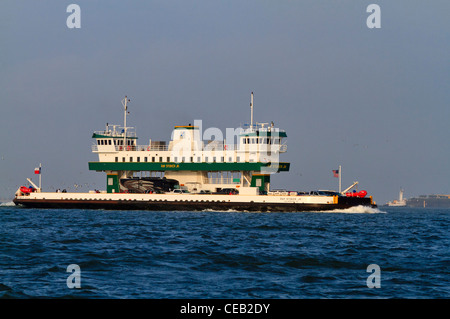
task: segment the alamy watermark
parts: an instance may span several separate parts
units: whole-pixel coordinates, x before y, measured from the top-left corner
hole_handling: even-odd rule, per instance
[[[67,287],[71,289],[76,288],[81,288],[81,270],[78,264],[72,264],[67,267],[66,271],[72,274],[68,276],[68,277],[66,281]]]
[[[67,28],[72,29],[77,29],[81,28],[81,7],[77,4],[71,4],[66,7],[66,12],[71,14],[66,18],[66,24]],[[371,4],[366,7],[366,12],[371,14],[366,18],[366,24],[369,29],[375,29],[381,28],[381,7],[377,4]]]
[[[381,269],[379,265],[375,264],[369,264],[367,268],[367,273],[371,273],[368,277],[366,281],[367,287],[370,288],[381,288]]]
[[[366,23],[367,27],[371,29],[376,28],[381,28],[381,9],[379,5],[375,4],[371,4],[367,7],[366,11],[367,13],[371,13],[367,18]]]
[[[277,129],[273,124],[263,123],[254,124],[253,127],[245,128],[226,128],[225,135],[219,128],[213,127],[209,127],[203,131],[202,120],[195,120],[193,126],[190,125],[174,129],[172,133],[171,157],[170,161],[177,163],[190,163],[203,162],[207,163],[256,162],[261,162],[266,164],[262,169],[262,173],[273,173],[278,171],[279,165],[280,153],[285,152],[286,146],[283,142],[285,135],[284,131]]]
[[[66,22],[67,28],[71,29],[76,28],[81,28],[81,9],[79,5],[75,4],[69,4],[71,5],[67,6],[66,12],[71,14],[67,17]]]

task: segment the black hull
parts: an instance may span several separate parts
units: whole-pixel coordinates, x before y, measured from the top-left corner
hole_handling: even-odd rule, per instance
[[[161,211],[202,211],[206,210],[221,211],[227,211],[231,210],[236,211],[263,212],[291,212],[314,211],[322,211],[339,210],[357,206],[378,207],[368,198],[354,198],[340,197],[337,204],[320,204],[276,203],[256,203],[252,202],[248,203],[242,202],[242,203],[219,201],[196,202],[188,201],[147,201],[125,200],[58,200],[36,199],[14,199],[13,202],[17,205],[21,205],[27,208],[77,209],[91,209],[114,210],[138,210]]]

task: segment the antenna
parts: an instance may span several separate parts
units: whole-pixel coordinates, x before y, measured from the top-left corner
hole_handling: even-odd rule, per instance
[[[126,138],[127,128],[126,124],[127,110],[127,102],[130,102],[130,98],[129,100],[126,95],[125,98],[121,101],[123,106],[124,106],[124,148],[126,145]]]
[[[251,112],[251,128],[253,131],[253,92],[251,92],[251,100],[250,104]]]

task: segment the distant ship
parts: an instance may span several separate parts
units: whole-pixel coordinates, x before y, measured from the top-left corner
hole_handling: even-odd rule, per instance
[[[422,195],[413,198],[407,199],[407,205],[408,207],[441,208],[450,208],[450,196],[449,194],[443,195],[445,194],[434,194],[430,195]]]
[[[408,205],[405,199],[403,199],[403,189],[401,189],[399,193],[399,198],[400,199],[391,201],[386,204],[387,206],[391,206],[400,207]]]

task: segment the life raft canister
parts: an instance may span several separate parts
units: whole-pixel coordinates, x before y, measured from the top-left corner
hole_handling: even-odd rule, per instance
[[[21,192],[24,193],[29,193],[33,192],[33,188],[29,187],[31,188],[25,186],[21,186],[20,189]]]
[[[359,192],[353,191],[355,192],[350,192],[346,193],[346,196],[349,197],[358,197],[363,198],[367,195],[367,191],[363,190]]]
[[[367,191],[363,190],[358,193],[358,197],[363,198],[367,195]]]

